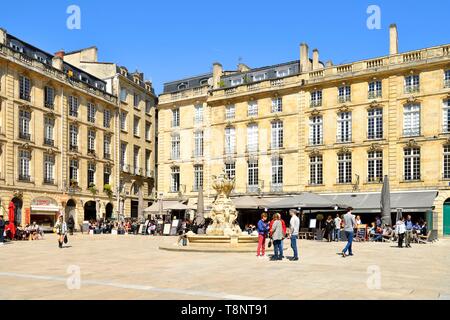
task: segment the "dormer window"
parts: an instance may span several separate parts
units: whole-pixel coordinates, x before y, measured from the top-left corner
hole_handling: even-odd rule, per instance
[[[48,62],[48,61],[46,56],[40,53],[37,52],[35,53],[34,54],[35,59],[42,63],[47,64]]]
[[[286,68],[288,69],[283,69],[277,70],[277,77],[285,77],[290,75],[290,68]]]
[[[242,78],[233,78],[235,79],[231,79],[230,82],[231,86],[237,86],[241,84],[242,84],[243,80]]]
[[[81,74],[80,73],[79,79],[83,82],[89,84],[90,82],[89,78],[85,75]]]
[[[253,80],[256,81],[262,81],[266,79],[266,75],[268,74],[264,73],[261,73],[259,74],[253,75]]]
[[[208,79],[201,79],[200,81],[200,85],[203,86],[208,85]]]
[[[18,41],[14,40],[11,40],[10,43],[10,47],[14,50],[19,52],[22,53],[24,52],[24,48],[23,44]]]
[[[183,90],[187,89],[188,86],[187,83],[182,83],[178,85],[178,90]]]

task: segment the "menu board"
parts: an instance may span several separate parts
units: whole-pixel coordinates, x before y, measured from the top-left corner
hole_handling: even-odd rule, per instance
[[[171,228],[171,224],[170,223],[168,224],[164,224],[163,235],[170,235]]]

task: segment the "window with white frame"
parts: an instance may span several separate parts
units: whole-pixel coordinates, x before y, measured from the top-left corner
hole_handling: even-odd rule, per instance
[[[450,133],[450,99],[446,100],[444,100],[443,107],[443,133]]]
[[[95,146],[96,138],[96,134],[95,130],[90,129],[89,131],[88,129],[88,153],[95,153]]]
[[[338,183],[343,184],[347,184],[352,183],[352,154],[350,153],[342,153],[338,154]]]
[[[45,107],[50,108],[48,109],[53,109],[54,107],[55,95],[55,91],[53,87],[47,86],[46,86],[44,90],[44,103]]]
[[[120,164],[123,170],[126,165],[127,167],[128,162],[127,161],[127,143],[122,142],[121,144],[120,153]]]
[[[106,159],[111,159],[111,135],[104,133],[103,147],[104,157]]]
[[[273,121],[271,124],[271,148],[274,149],[278,149],[283,148],[284,136],[283,122],[280,120],[276,120],[278,121]]]
[[[195,165],[194,168],[194,191],[196,191],[200,190],[201,187],[203,187],[203,165]]]
[[[373,81],[369,83],[368,96],[369,99],[374,99],[383,97],[382,96],[382,82],[380,81]]]
[[[195,124],[199,124],[203,123],[203,105],[199,104],[194,106],[195,111],[194,109],[194,122]]]
[[[235,178],[236,174],[236,166],[235,162],[231,162],[233,163],[225,163],[225,173],[228,178],[231,179]]]
[[[151,123],[147,122],[146,121],[145,128],[145,138],[147,141],[151,141]]]
[[[54,146],[54,135],[55,119],[50,117],[45,117],[44,120],[44,144],[50,146]]]
[[[383,178],[383,152],[379,150],[375,151],[369,151],[368,154],[368,182],[381,182]]]
[[[225,111],[225,116],[226,120],[231,120],[235,118],[235,105],[227,105]]]
[[[133,132],[134,136],[139,137],[140,135],[140,118],[136,116],[134,116]]]
[[[152,110],[153,105],[152,101],[148,100],[146,102],[145,112],[148,114],[152,113],[151,112],[151,108]]]
[[[92,162],[89,162],[88,165],[88,173],[87,171],[88,188],[94,185],[95,185],[95,180],[96,164]]]
[[[177,108],[172,110],[172,127],[179,127],[180,125],[180,110]]]
[[[47,184],[54,184],[54,173],[55,161],[55,157],[54,155],[44,154],[44,183]]]
[[[407,181],[416,181],[421,179],[420,156],[420,148],[408,148],[404,149],[404,180]]]
[[[151,151],[149,150],[145,150],[145,163],[146,175],[147,177],[151,177]]]
[[[257,152],[258,150],[258,125],[253,123],[254,124],[249,124],[247,128],[247,151],[250,152]]]
[[[322,90],[317,90],[312,92],[311,93],[311,107],[317,107],[322,106],[323,96]]]
[[[30,181],[31,176],[30,172],[31,152],[27,150],[19,150],[19,180],[24,181]]]
[[[338,143],[342,143],[351,142],[352,138],[352,113],[350,112],[342,112],[338,113],[337,134],[337,141]]]
[[[236,141],[235,128],[233,127],[226,127],[225,130],[225,154],[231,154],[235,153],[236,149]]]
[[[248,102],[248,115],[249,117],[253,117],[258,116],[258,105],[257,101],[252,101]]]
[[[122,131],[126,131],[127,129],[127,113],[123,111],[120,114],[120,127]]]
[[[133,165],[135,173],[135,174],[139,174],[140,164],[140,148],[138,146],[134,146],[133,155]]]
[[[78,126],[77,126],[74,124],[70,124],[69,127],[69,136],[70,150],[75,151],[78,149]]]
[[[31,132],[30,128],[31,118],[31,113],[30,111],[21,109],[19,112],[19,137],[20,139],[29,140],[31,139]]]
[[[410,76],[405,76],[405,93],[415,93],[420,91],[420,79],[419,75],[408,75]]]
[[[323,156],[321,155],[313,155],[315,156],[310,156],[310,185],[322,185],[323,183]]]
[[[259,173],[258,160],[249,160],[248,163],[248,186],[251,188],[258,188],[259,182]]]
[[[135,108],[139,108],[140,101],[140,97],[138,93],[137,95],[136,92],[133,97],[133,104]]]
[[[374,108],[369,110],[368,111],[368,139],[372,140],[377,139],[382,139],[383,137],[383,109],[381,108]]]
[[[127,102],[128,94],[127,90],[123,88],[122,87],[120,94],[120,98],[122,102]]]
[[[171,158],[172,160],[176,160],[180,159],[180,135],[178,134],[174,134],[172,135],[171,148]]]
[[[339,87],[338,91],[339,93],[338,97],[338,101],[341,103],[343,103],[351,101],[351,87],[350,85],[347,85]]]
[[[445,145],[443,148],[443,179],[449,180],[450,178],[450,145]]]
[[[69,111],[69,115],[73,117],[78,117],[79,101],[80,100],[76,97],[74,96],[70,96],[68,97]]]
[[[103,112],[103,124],[104,128],[110,128],[111,120],[111,112],[110,110],[105,108]]]
[[[179,192],[180,190],[180,168],[178,167],[172,167],[171,172],[171,192]]]
[[[419,136],[420,134],[421,129],[420,116],[420,104],[408,104],[404,106],[404,112],[403,119],[404,117],[403,126],[403,135],[406,136]]]
[[[272,98],[272,113],[278,113],[282,112],[283,108],[283,101],[282,97]]]
[[[31,81],[28,77],[24,76],[20,76],[19,79],[19,98],[23,100],[30,101],[31,99]]]
[[[69,165],[69,177],[71,182],[78,182],[78,172],[79,164],[78,160],[74,159],[71,159]]]
[[[96,111],[96,106],[94,104],[90,103],[87,104],[87,109],[88,113],[87,118],[88,122],[93,123],[95,123]]]
[[[243,83],[243,79],[241,78],[235,78],[230,80],[230,85],[233,86],[237,86]]]
[[[310,130],[309,135],[310,141],[310,145],[322,145],[323,143],[323,120],[322,116],[315,116],[310,118]]]
[[[204,142],[203,141],[203,131],[196,131],[194,134],[194,156],[197,157],[202,157],[203,155]]]
[[[108,185],[110,184],[111,168],[110,166],[106,165],[105,165],[103,169],[103,181],[104,185]]]
[[[272,191],[282,191],[278,188],[281,188],[283,184],[283,158],[279,157],[275,157],[271,159],[272,167],[272,182],[271,187],[272,185]]]
[[[446,70],[444,74],[444,87],[446,88],[450,88],[450,69],[448,70]]]

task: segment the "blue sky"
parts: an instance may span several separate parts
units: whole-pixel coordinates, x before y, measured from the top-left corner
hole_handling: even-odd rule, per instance
[[[380,0],[314,1],[261,0],[191,1],[146,1],[142,0],[110,1],[65,0],[51,1],[36,1],[8,1],[2,4],[0,15],[0,26],[16,36],[49,52],[55,52],[61,49],[69,51],[94,45],[98,46],[100,60],[115,62],[127,66],[132,72],[136,69],[145,72],[147,78],[153,81],[157,93],[161,92],[163,83],[189,76],[209,72],[214,61],[220,61],[226,70],[234,69],[240,59],[251,67],[259,67],[299,59],[299,44],[307,41],[311,50],[318,47],[322,61],[332,60],[336,64],[388,54],[388,27],[393,21],[399,26],[399,51],[404,51],[442,44],[450,43],[450,31],[448,25],[448,13],[450,9],[450,0],[408,1],[401,0],[391,1]],[[81,30],[70,30],[66,28],[67,7],[73,4],[81,8]],[[366,27],[367,7],[374,4],[381,8],[381,30],[370,30]]]

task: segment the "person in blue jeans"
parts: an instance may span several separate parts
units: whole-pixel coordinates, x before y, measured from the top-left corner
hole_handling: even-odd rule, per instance
[[[272,226],[271,235],[273,240],[274,250],[274,255],[271,259],[272,261],[281,260],[283,259],[283,251],[282,242],[284,237],[282,224],[280,220],[280,215],[275,213],[274,217],[274,221]]]
[[[343,216],[344,224],[344,231],[347,238],[347,244],[345,248],[344,248],[342,252],[342,255],[345,259],[347,251],[349,254],[349,256],[353,256],[352,248],[352,244],[354,235],[354,229],[357,226],[355,217],[352,213],[353,209],[351,207],[347,209],[347,213]]]
[[[300,260],[299,259],[298,254],[297,243],[299,231],[300,223],[300,221],[297,215],[297,210],[291,208],[290,213],[291,217],[290,224],[290,233],[291,247],[293,250],[294,256],[289,260],[294,261]]]

